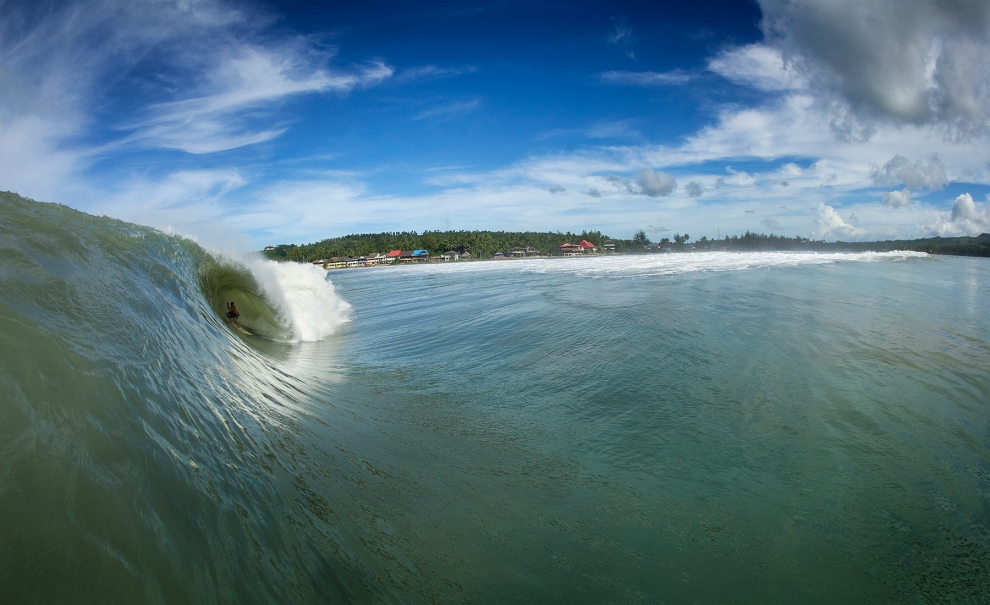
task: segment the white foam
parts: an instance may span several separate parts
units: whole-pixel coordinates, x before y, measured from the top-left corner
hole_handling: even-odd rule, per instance
[[[349,322],[351,305],[338,296],[332,283],[326,279],[326,270],[309,264],[282,263],[254,258],[246,263],[265,292],[270,302],[278,308],[292,333],[292,341],[318,341],[334,333],[344,323]]]
[[[500,261],[459,263],[428,265],[429,269],[440,271],[494,271],[517,270],[541,274],[558,273],[571,273],[586,277],[631,277],[680,274],[710,271],[729,271],[761,268],[807,266],[844,262],[892,262],[930,256],[924,252],[904,251],[885,252],[828,253],[806,252],[702,252],[663,254],[644,254],[586,257],[560,258],[507,259]],[[421,268],[410,266],[409,270]]]

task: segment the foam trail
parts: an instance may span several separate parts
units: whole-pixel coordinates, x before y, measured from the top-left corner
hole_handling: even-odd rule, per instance
[[[326,270],[308,264],[280,263],[255,257],[245,259],[245,264],[255,277],[271,303],[277,307],[292,333],[292,341],[318,341],[334,333],[344,323],[349,322],[351,305],[338,296],[332,283],[326,279]]]

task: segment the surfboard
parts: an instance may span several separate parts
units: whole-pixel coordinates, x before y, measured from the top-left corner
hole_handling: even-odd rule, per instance
[[[231,326],[240,332],[245,335],[252,336],[253,334],[239,325],[229,318],[225,318]]]

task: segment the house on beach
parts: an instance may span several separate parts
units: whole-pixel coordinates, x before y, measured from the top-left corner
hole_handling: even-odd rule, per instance
[[[525,247],[515,247],[508,249],[508,256],[515,258],[536,256],[540,256],[539,250],[531,246],[527,246]]]

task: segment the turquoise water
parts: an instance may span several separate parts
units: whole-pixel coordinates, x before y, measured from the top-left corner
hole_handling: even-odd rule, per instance
[[[134,226],[6,197],[0,209],[0,602],[765,602],[986,601],[990,577],[990,261],[914,254],[704,254],[464,263],[331,271],[332,288],[308,267],[236,266],[183,240]],[[223,323],[221,308],[236,299],[245,325],[260,325],[262,337],[243,337]]]

